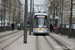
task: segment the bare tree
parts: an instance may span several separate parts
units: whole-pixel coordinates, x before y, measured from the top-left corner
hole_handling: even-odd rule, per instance
[[[10,24],[11,12],[11,0],[9,0],[9,31],[10,29]]]
[[[1,11],[2,13],[1,14],[2,18],[1,16],[1,21],[4,20],[4,32],[5,30],[5,20],[8,19],[9,19],[8,24],[9,22],[9,27],[10,27],[10,23],[13,22],[20,22],[21,20],[21,19],[23,12],[23,7],[20,0],[1,0],[1,7],[2,5],[1,9],[2,7]],[[8,29],[10,30],[10,28]],[[19,1],[19,2],[18,3],[18,1]],[[1,23],[1,25],[2,25],[2,24]]]
[[[62,12],[60,12],[61,14],[61,35],[63,35],[63,26],[62,28],[63,22],[63,8],[64,0],[61,0],[62,6],[61,4]]]
[[[71,0],[71,11],[70,16],[70,20],[69,27],[70,25],[69,30],[69,38],[71,38],[71,33],[72,35],[71,31],[72,21],[72,14],[73,4],[73,0]]]
[[[51,0],[53,1],[49,0],[51,5],[54,7],[52,8],[53,14],[53,24],[56,24],[54,23],[55,21],[55,16],[57,16],[58,9],[58,5],[59,1],[58,3],[59,0]]]
[[[6,16],[5,18],[6,14],[6,1],[8,0],[1,0],[3,4],[2,4],[4,8],[4,12],[3,10],[4,16],[4,33],[5,31],[5,22]]]

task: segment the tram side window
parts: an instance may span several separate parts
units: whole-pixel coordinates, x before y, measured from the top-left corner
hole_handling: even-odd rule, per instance
[[[34,27],[38,27],[38,18],[35,18],[34,21]]]
[[[47,19],[45,17],[44,22],[44,24],[47,28]]]
[[[38,27],[38,18],[36,18],[36,27]]]

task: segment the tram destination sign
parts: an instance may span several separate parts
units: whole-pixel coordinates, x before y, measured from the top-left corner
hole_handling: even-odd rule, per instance
[[[39,15],[36,15],[35,18],[46,18],[48,16],[41,15],[37,16]]]

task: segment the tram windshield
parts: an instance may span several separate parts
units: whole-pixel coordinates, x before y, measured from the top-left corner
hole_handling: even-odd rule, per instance
[[[42,17],[44,16],[40,17],[37,18],[36,16],[34,19],[34,27],[37,28],[42,28],[47,27],[47,16]]]

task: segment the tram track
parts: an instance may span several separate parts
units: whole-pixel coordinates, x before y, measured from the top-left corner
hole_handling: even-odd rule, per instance
[[[54,49],[46,37],[44,35],[44,37],[49,45],[52,49],[53,50],[54,50]],[[48,37],[50,37],[49,35]]]
[[[22,34],[24,33],[20,32],[14,36],[12,36],[12,37],[7,39],[0,43],[1,47],[0,45],[0,50],[3,50],[10,45],[21,37],[24,35]],[[21,33],[21,34],[20,35],[20,33]]]
[[[36,50],[64,50],[61,45],[58,44],[57,41],[56,41],[49,36],[36,36]]]
[[[0,36],[0,40],[1,39],[10,35],[14,34],[18,32],[21,32],[19,31],[15,31],[17,32],[8,33]]]
[[[36,50],[54,50],[52,46],[50,44],[47,38],[45,37],[47,36],[36,36]]]
[[[0,43],[2,43],[7,40],[11,38],[12,38],[22,32],[20,31],[18,32],[13,33],[15,34],[9,35],[7,36],[1,39],[0,38]]]
[[[50,36],[55,42],[56,40],[56,43],[60,45],[63,49],[64,50],[71,50],[68,48],[63,44],[59,41],[49,34],[49,38]]]
[[[3,50],[10,45],[21,37],[23,36],[23,34],[17,38],[6,46],[1,50]]]
[[[38,36],[36,36],[36,50],[39,50],[39,45],[38,40]]]

